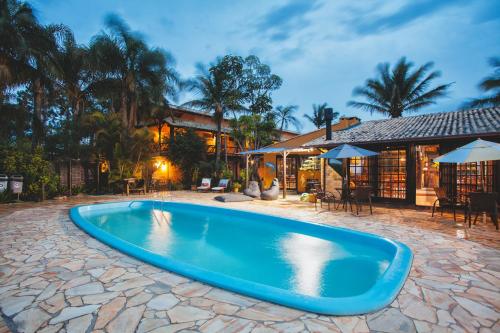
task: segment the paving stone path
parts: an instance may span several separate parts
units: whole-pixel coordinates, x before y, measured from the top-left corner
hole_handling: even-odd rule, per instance
[[[356,217],[349,214],[337,214],[314,210],[311,206],[290,205],[285,202],[260,202],[224,204],[213,201],[213,194],[178,193],[169,199],[257,211],[371,232],[401,241],[411,247],[415,256],[410,276],[400,294],[389,307],[368,315],[339,317],[317,315],[264,302],[200,283],[138,261],[100,243],[81,231],[69,220],[67,210],[74,203],[37,204],[4,214],[0,221],[0,308],[5,324],[0,323],[0,332],[7,331],[6,325],[16,332],[156,332],[430,332],[500,332],[500,251],[493,246],[487,246],[434,231],[394,223],[401,215],[381,218],[368,216]],[[495,245],[498,240],[493,235],[488,242]],[[123,196],[113,200],[125,200]]]

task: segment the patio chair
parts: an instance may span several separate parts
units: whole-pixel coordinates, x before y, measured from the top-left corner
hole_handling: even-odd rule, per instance
[[[318,199],[320,202],[320,206],[322,209],[323,202],[328,203],[328,210],[330,210],[330,206],[331,202],[335,208],[336,201],[337,199],[333,193],[326,191],[322,190],[320,184],[314,184],[313,189],[311,192],[316,196],[316,200],[314,201],[315,205],[315,210],[317,210],[317,203]]]
[[[478,217],[480,213],[485,213],[489,214],[497,230],[499,229],[498,219],[498,215],[497,198],[498,196],[496,192],[487,193],[483,192],[470,192],[469,195],[468,218],[469,218],[469,227],[471,227],[471,217],[473,212],[477,213],[474,220],[474,226],[476,223]]]
[[[210,190],[211,186],[211,178],[203,178],[201,182],[201,185],[197,187],[197,191],[206,192],[208,192]]]
[[[211,190],[214,192],[224,192],[228,187],[229,183],[229,179],[220,179],[219,183],[217,187],[213,187]]]
[[[249,183],[248,188],[244,189],[243,193],[248,196],[255,198],[261,197],[260,196],[261,192],[257,181],[249,181]]]
[[[461,208],[466,209],[466,204],[464,203],[457,202],[456,197],[448,196],[446,189],[443,187],[435,187],[434,189],[437,199],[434,201],[432,211],[432,218],[434,215],[437,203],[439,203],[439,207],[441,212],[441,217],[443,214],[443,208],[451,208],[453,212],[454,221],[456,221],[456,209]]]
[[[133,193],[146,194],[146,184],[144,179],[140,179],[136,182],[134,182],[130,184],[129,188],[129,192]]]
[[[364,202],[368,202],[370,210],[370,214],[372,215],[373,214],[371,197],[372,197],[373,190],[371,186],[357,186],[352,192],[352,198],[355,204],[356,208],[356,215],[359,215],[359,211],[362,211],[362,203]]]

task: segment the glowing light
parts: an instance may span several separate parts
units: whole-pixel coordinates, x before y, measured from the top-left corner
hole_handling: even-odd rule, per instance
[[[164,163],[162,163],[160,168],[161,170],[161,171],[165,172],[167,169],[167,165]]]

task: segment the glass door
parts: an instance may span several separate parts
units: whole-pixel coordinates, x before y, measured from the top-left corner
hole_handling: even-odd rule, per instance
[[[439,165],[433,160],[439,156],[439,145],[418,145],[416,148],[416,204],[422,206],[431,206],[434,202],[436,198],[434,188],[439,186]]]

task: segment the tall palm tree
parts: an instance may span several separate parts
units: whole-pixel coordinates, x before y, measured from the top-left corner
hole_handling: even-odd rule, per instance
[[[0,44],[0,101],[2,100],[7,89],[26,82],[27,80],[26,73],[29,67],[28,59],[34,51],[31,44],[38,34],[41,27],[33,12],[32,8],[29,4],[15,0],[2,0],[0,3],[0,39],[2,42]]]
[[[114,15],[109,15],[106,20],[106,25],[110,33],[103,32],[92,39],[89,52],[91,68],[96,72],[96,79],[93,85],[93,89],[99,95],[109,97],[109,89],[114,91],[112,99],[119,99],[118,106],[123,125],[132,130],[140,116],[139,107],[142,101],[149,98],[159,100],[165,95],[174,95],[179,81],[178,75],[173,68],[173,58],[161,49],[150,49],[140,35],[131,31],[124,21]]]
[[[31,5],[15,0],[2,0],[0,4],[0,49],[0,103],[4,100],[6,90],[27,83],[33,97],[33,114],[31,127],[33,148],[39,144],[44,134],[45,117],[44,113],[47,100],[48,89],[51,89],[53,62],[52,53],[56,48],[55,33],[59,30],[59,26],[42,26],[35,17]]]
[[[449,88],[452,84],[444,84],[430,88],[430,85],[433,80],[441,76],[440,71],[433,71],[429,73],[433,66],[433,62],[429,62],[412,71],[414,64],[407,61],[405,57],[402,57],[391,71],[389,63],[379,64],[377,68],[377,78],[367,80],[364,87],[356,87],[353,91],[353,95],[363,97],[367,100],[366,102],[350,101],[346,105],[365,110],[371,113],[376,112],[384,114],[394,118],[403,116],[403,113],[412,112],[417,112],[422,108],[435,103],[436,99],[446,96]]]
[[[493,73],[486,77],[480,82],[479,87],[483,92],[488,93],[492,94],[481,98],[475,99],[465,104],[468,107],[483,107],[500,106],[500,57],[494,57],[489,59],[490,66],[493,67]]]
[[[291,124],[299,132],[301,128],[301,124],[297,117],[293,114],[298,110],[298,106],[294,105],[282,106],[280,105],[275,108],[274,115],[276,122],[279,126],[280,131],[283,131],[283,129],[288,129]]]
[[[326,102],[322,104],[313,104],[313,112],[312,116],[310,115],[305,114],[304,117],[314,124],[318,130],[319,129],[325,125],[326,120],[325,119],[325,110],[328,106]],[[338,112],[334,112],[333,117],[334,119],[338,117]]]
[[[81,132],[81,118],[86,108],[91,104],[91,100],[88,88],[90,83],[90,78],[91,74],[88,68],[87,58],[88,50],[86,47],[78,45],[71,30],[65,27],[61,27],[60,36],[60,45],[54,53],[55,68],[54,70],[56,79],[54,80],[59,98],[57,104],[61,114],[65,116],[63,129],[65,138],[64,142],[65,154],[71,154],[71,157],[79,157],[79,144]]]
[[[242,95],[237,82],[238,78],[237,74],[241,71],[241,62],[239,57],[227,56],[222,59],[218,59],[216,64],[212,65],[208,71],[203,65],[198,65],[198,73],[195,79],[188,82],[187,85],[188,89],[196,94],[198,98],[183,104],[185,105],[203,110],[211,110],[213,113],[213,117],[216,124],[216,170],[219,171],[221,156],[221,144],[222,124],[225,113],[231,110],[237,111],[242,109],[241,103]]]

